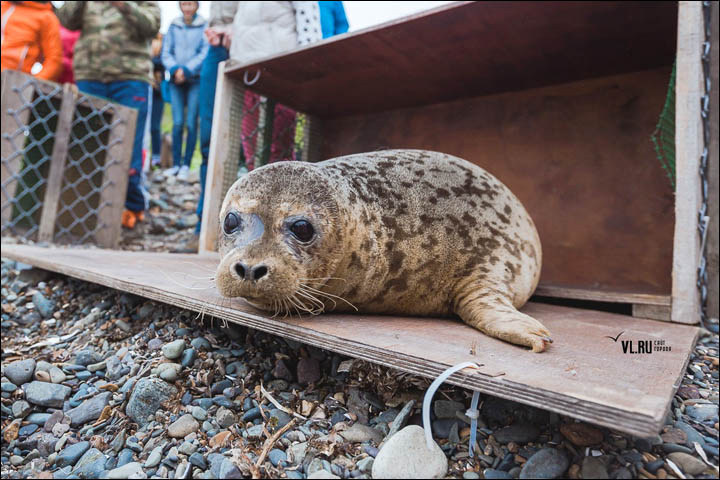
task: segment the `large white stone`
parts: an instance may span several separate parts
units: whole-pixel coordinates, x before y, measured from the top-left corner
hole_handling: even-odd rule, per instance
[[[411,425],[404,428],[390,438],[377,455],[372,467],[372,478],[377,479],[406,479],[441,478],[445,476],[448,466],[448,462],[444,453],[434,441],[431,449],[427,449],[423,428],[415,425]]]

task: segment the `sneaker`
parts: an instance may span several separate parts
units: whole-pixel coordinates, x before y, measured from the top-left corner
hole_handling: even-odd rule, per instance
[[[139,211],[137,212],[133,212],[135,215],[137,221],[140,222],[144,222],[145,218],[144,215],[144,211]]]
[[[183,165],[179,170],[177,174],[177,179],[183,181],[187,181],[188,177],[189,170],[189,166]]]
[[[174,166],[170,168],[165,170],[163,173],[166,177],[174,176],[178,174],[179,168],[180,167]]]
[[[122,214],[121,221],[123,227],[129,229],[134,229],[137,219],[135,213],[129,210],[125,209]]]

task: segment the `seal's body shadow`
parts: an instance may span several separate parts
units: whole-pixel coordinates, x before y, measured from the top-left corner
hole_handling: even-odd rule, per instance
[[[219,246],[222,259],[215,278],[221,294],[228,297],[243,297],[254,306],[281,315],[330,311],[429,316],[460,316],[462,320],[486,334],[542,352],[550,341],[550,334],[540,322],[518,311],[532,295],[540,276],[542,251],[537,231],[525,208],[506,186],[479,166],[446,154],[420,150],[389,150],[341,157],[319,163],[283,162],[263,166],[240,179],[229,189],[220,212]]]

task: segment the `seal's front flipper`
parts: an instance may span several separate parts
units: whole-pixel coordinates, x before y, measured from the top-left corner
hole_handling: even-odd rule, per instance
[[[545,350],[548,344],[552,342],[549,331],[537,320],[520,312],[510,304],[503,301],[487,301],[487,296],[459,303],[456,313],[462,318],[464,322],[476,328],[486,334],[512,343],[529,347],[535,352],[541,352]]]

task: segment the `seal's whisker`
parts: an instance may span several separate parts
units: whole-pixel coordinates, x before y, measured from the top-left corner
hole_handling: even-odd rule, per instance
[[[305,293],[304,294],[309,296],[316,300],[323,305],[323,310],[325,309],[325,305],[323,301],[322,300],[317,298],[314,293],[308,290],[307,289],[307,285],[301,284],[298,290],[298,292],[299,292]],[[330,298],[327,299],[333,303],[333,309],[337,308],[337,304],[334,299]]]
[[[324,303],[316,297],[309,292],[305,290],[302,287],[295,293],[309,300],[312,304],[316,306],[320,309],[323,310],[325,307]]]
[[[324,296],[334,298],[341,300],[346,303],[356,311],[359,311],[357,307],[356,307],[351,303],[342,297],[315,289],[306,285],[305,284],[306,289],[307,287],[311,292],[321,296]]]
[[[297,280],[304,281],[320,281],[335,280],[339,280],[345,282],[347,282],[347,280],[343,278],[337,277],[323,277],[319,278],[300,278]]]
[[[193,266],[196,269],[202,269],[211,271],[214,274],[216,272],[216,268],[209,268],[208,266],[204,265],[199,265],[189,261],[181,261],[176,263],[181,264],[185,264]]]
[[[207,287],[199,287],[184,285],[173,278],[166,272],[162,269],[161,271],[165,277],[173,283],[185,289],[192,290],[207,290],[211,289],[215,287],[215,285],[213,284]],[[173,273],[180,274],[180,272],[170,272]]]
[[[317,307],[313,308],[308,307],[301,299],[297,297],[297,292],[290,298],[292,298],[298,303],[299,303],[303,310],[312,315],[316,315],[319,313]]]

